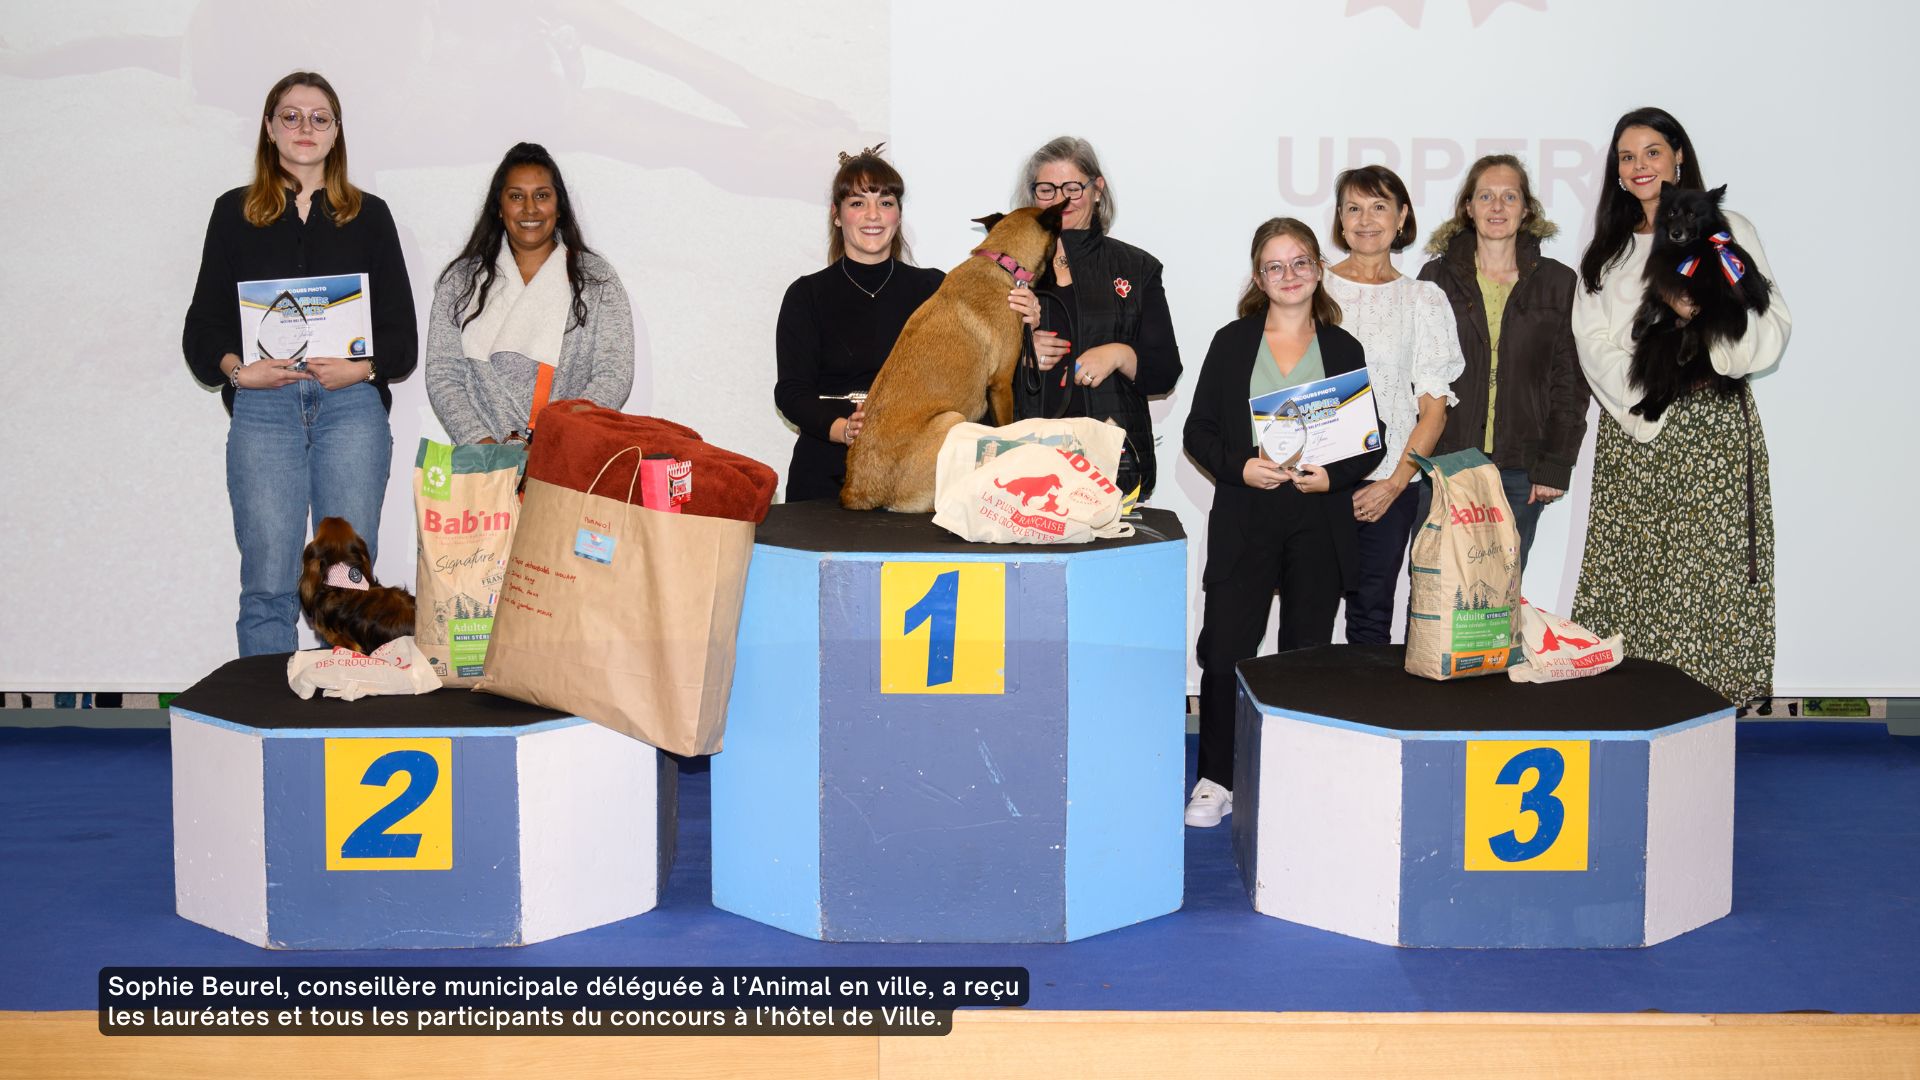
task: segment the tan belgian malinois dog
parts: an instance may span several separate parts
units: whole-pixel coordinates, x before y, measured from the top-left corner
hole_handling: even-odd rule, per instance
[[[937,291],[909,318],[867,395],[863,428],[849,447],[841,500],[844,508],[928,512],[933,509],[937,455],[947,432],[957,423],[980,420],[990,402],[999,424],[1013,422],[1013,381],[1022,351],[1022,321],[1007,303],[1007,293],[1017,284],[1030,286],[1052,256],[1066,202],[1044,209],[1026,208],[975,220],[987,226],[987,236],[970,258],[947,275]]]

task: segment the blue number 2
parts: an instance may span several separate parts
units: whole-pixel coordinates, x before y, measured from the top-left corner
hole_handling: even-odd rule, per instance
[[[422,837],[419,833],[389,834],[386,830],[406,817],[425,802],[438,784],[439,766],[431,754],[420,750],[396,750],[383,755],[370,763],[360,782],[368,786],[385,786],[396,773],[405,772],[409,778],[408,785],[392,800],[355,829],[342,843],[341,858],[412,858],[417,854]]]
[[[1490,839],[1492,853],[1503,862],[1522,862],[1536,857],[1550,848],[1561,833],[1564,822],[1564,805],[1554,794],[1565,773],[1565,759],[1559,751],[1550,747],[1536,747],[1518,754],[1509,760],[1497,776],[1496,784],[1517,785],[1528,768],[1538,770],[1535,785],[1521,794],[1520,811],[1536,815],[1537,826],[1531,839],[1523,843],[1517,840],[1516,832],[1511,830]]]
[[[923,623],[930,623],[926,685],[930,687],[952,682],[953,674],[959,588],[959,571],[948,571],[938,575],[926,594],[905,612],[902,634],[910,634]]]

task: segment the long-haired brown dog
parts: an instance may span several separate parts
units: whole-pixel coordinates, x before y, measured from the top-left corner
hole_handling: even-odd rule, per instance
[[[312,541],[304,548],[299,588],[301,607],[315,632],[325,644],[368,654],[396,638],[414,634],[416,605],[414,596],[401,588],[381,586],[374,577],[368,546],[345,519],[329,516],[318,523]]]
[[[1030,280],[1044,270],[1058,236],[1065,200],[1048,209],[1025,208],[976,220],[988,226],[987,235],[972,257],[949,273],[937,291],[908,320],[867,395],[863,428],[849,447],[841,501],[845,508],[925,512],[932,511],[938,451],[948,431],[957,423],[980,420],[989,401],[1000,423],[1012,423],[1013,380],[1022,350],[1022,322],[1006,301],[1015,280]]]

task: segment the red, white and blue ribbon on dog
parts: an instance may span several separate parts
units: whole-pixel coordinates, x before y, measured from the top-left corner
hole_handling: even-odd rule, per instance
[[[1728,232],[1723,231],[1712,235],[1709,240],[1714,246],[1724,273],[1730,284],[1737,284],[1744,275],[1745,269],[1744,262],[1731,252],[1727,246],[1734,240]],[[1692,277],[1698,265],[1699,260],[1697,256],[1689,256],[1680,263],[1677,269],[1682,276]]]

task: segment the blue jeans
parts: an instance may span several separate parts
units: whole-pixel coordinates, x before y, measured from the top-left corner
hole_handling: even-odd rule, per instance
[[[376,554],[381,510],[391,464],[392,442],[388,419],[375,386],[363,382],[330,393],[312,380],[268,390],[242,389],[236,393],[227,446],[228,487],[241,563],[241,592],[236,629],[240,656],[289,652],[298,648],[298,576],[309,523],[331,516],[345,517]]]
[[[1513,520],[1520,537],[1522,573],[1536,533],[1538,521],[1545,504],[1537,502],[1529,504],[1532,484],[1526,469],[1499,469],[1504,494],[1513,513]],[[1422,483],[1420,492],[1415,527],[1426,520],[1431,508],[1431,483]]]
[[[1396,497],[1377,521],[1356,523],[1356,577],[1346,595],[1345,627],[1348,644],[1389,644],[1398,586],[1416,525],[1415,502],[1429,486],[1425,481],[1411,484]]]

